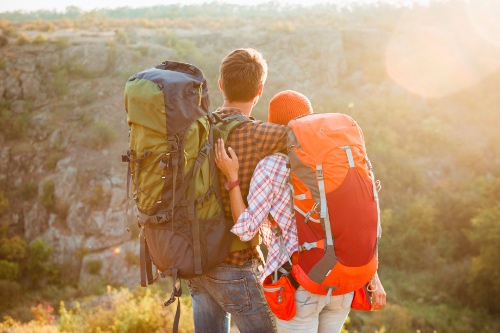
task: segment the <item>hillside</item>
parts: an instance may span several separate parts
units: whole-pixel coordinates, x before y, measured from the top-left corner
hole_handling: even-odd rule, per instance
[[[311,8],[234,7],[218,4],[167,8],[165,17],[148,17],[152,11],[134,10],[69,13],[45,20],[4,13],[0,22],[0,219],[2,226],[0,253],[0,297],[12,300],[11,289],[21,294],[51,286],[72,286],[81,290],[107,285],[135,287],[139,281],[137,228],[130,212],[127,225],[125,214],[126,166],[119,157],[126,151],[128,130],[123,102],[123,89],[128,76],[168,59],[196,64],[207,77],[213,111],[223,102],[217,86],[219,61],[234,48],[252,47],[262,52],[269,63],[269,73],[263,96],[254,111],[255,118],[266,119],[268,102],[275,93],[288,88],[300,91],[311,99],[315,112],[342,112],[352,115],[362,126],[377,178],[382,181],[383,237],[381,248],[380,275],[388,293],[389,307],[376,315],[352,313],[350,328],[371,333],[384,327],[387,332],[464,332],[495,331],[500,325],[494,314],[500,311],[499,298],[487,296],[500,293],[498,269],[493,263],[500,245],[497,223],[500,213],[498,204],[500,179],[499,114],[500,98],[495,89],[500,81],[500,49],[485,42],[465,20],[467,8],[461,1],[411,9],[386,7],[358,8],[350,12],[339,12],[330,6]],[[12,315],[20,311],[7,301],[2,301],[0,313]],[[37,249],[47,255],[35,257]],[[28,314],[17,319],[28,320]]]

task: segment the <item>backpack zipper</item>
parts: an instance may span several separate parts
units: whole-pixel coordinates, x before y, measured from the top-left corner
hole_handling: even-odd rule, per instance
[[[269,288],[263,287],[264,291],[269,292],[274,292],[279,291],[279,296],[278,294],[277,302],[280,303],[282,302],[282,292],[284,288],[283,287],[279,287]]]

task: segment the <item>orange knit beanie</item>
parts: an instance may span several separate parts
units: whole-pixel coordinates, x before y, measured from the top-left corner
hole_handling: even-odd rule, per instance
[[[308,98],[302,94],[298,92],[290,90],[286,90],[278,93],[271,100],[269,104],[268,122],[283,125],[287,125],[289,121],[301,115],[308,114],[313,112],[311,104]]]

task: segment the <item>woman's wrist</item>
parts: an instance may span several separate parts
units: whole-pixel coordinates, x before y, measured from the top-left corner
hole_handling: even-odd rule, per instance
[[[226,178],[227,182],[231,182],[230,183],[234,182],[238,180],[238,174],[229,174],[231,175],[227,175]]]

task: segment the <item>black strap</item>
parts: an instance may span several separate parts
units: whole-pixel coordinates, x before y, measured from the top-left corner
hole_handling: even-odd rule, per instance
[[[178,289],[176,286],[178,268],[172,268],[171,271],[173,283],[171,296],[170,299],[165,302],[164,301],[164,306],[168,306],[174,302],[176,297],[178,302],[173,326],[173,333],[178,333],[178,329],[180,318],[181,311],[180,304],[180,296],[182,296],[182,286],[181,282]]]
[[[128,222],[128,215],[130,196],[130,182],[131,178],[130,155],[130,150],[128,150],[126,155],[122,155],[122,162],[126,162],[127,164],[127,174],[126,179],[127,177],[126,194],[126,216],[125,216],[127,228],[126,227],[127,232],[130,231],[129,225]]]
[[[293,274],[289,273],[287,276],[287,277],[295,289],[299,289],[298,288],[300,285],[296,279],[294,278]]]
[[[196,213],[194,203],[195,203],[194,196],[194,188],[193,184],[190,188],[190,196],[188,210],[188,218],[190,222],[192,231],[193,250],[193,254],[195,267],[195,274],[202,274],[201,254],[200,231],[199,221]]]

